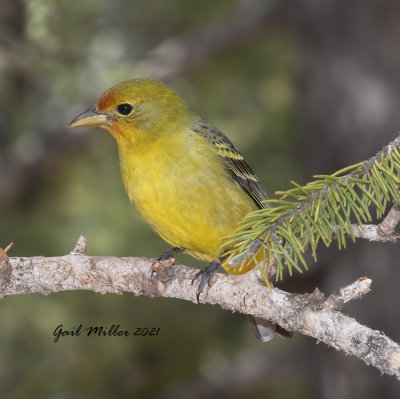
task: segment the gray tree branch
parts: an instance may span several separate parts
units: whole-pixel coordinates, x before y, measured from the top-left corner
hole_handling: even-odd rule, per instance
[[[326,298],[317,288],[312,294],[291,294],[274,288],[271,292],[261,283],[257,273],[253,271],[241,276],[217,274],[212,284],[201,298],[202,303],[216,304],[225,309],[268,319],[291,331],[297,331],[357,357],[385,373],[400,379],[400,346],[382,333],[372,330],[340,312],[341,308],[351,300],[359,298],[370,291],[371,279],[361,278]],[[5,250],[0,250],[0,262],[1,276],[0,293],[1,297],[20,294],[38,293],[45,294],[71,290],[89,290],[103,294],[128,292],[138,295],[170,297],[186,300],[196,303],[196,284],[191,284],[196,270],[185,266],[166,262],[154,262],[148,259],[132,257],[128,258],[85,256],[86,239],[81,237],[71,254],[57,257],[8,257]]]
[[[395,230],[400,220],[400,211],[399,204],[394,204],[380,224],[376,225],[372,224],[364,225],[360,225],[356,224],[352,225],[353,233],[356,238],[361,238],[366,239],[370,241],[383,242],[390,242],[394,243],[399,241],[400,235],[396,234]]]

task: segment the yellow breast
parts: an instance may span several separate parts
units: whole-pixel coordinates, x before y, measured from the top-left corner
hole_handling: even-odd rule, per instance
[[[127,145],[119,145],[121,170],[126,190],[131,201],[141,214],[145,221],[165,240],[171,245],[184,248],[193,255],[204,260],[210,261],[222,256],[221,240],[235,230],[243,216],[257,208],[253,202],[231,179],[222,161],[216,154],[211,143],[194,132],[182,134],[178,132],[166,138],[162,137],[145,147],[137,148]]]

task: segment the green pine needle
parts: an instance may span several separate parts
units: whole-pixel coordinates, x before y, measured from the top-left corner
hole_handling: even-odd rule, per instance
[[[317,260],[316,249],[321,240],[328,247],[336,238],[339,249],[346,246],[346,241],[349,237],[354,243],[355,239],[352,227],[352,218],[361,226],[372,221],[370,207],[374,205],[378,219],[383,216],[389,203],[400,203],[399,187],[400,179],[400,138],[399,136],[373,158],[344,168],[330,175],[315,175],[315,180],[303,186],[291,181],[293,188],[277,192],[278,198],[267,200],[267,207],[251,213],[244,218],[236,232],[227,238],[225,245],[230,248],[228,261],[236,258],[246,251],[253,242],[258,239],[262,243],[252,255],[255,260],[260,250],[264,253],[264,265],[271,265],[275,260],[276,268],[276,280],[282,279],[285,267],[291,277],[294,269],[300,272],[308,268],[303,254],[310,248],[313,259]],[[271,286],[264,268],[259,266],[269,288]]]

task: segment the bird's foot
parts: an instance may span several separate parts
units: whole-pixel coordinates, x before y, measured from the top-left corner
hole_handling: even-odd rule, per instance
[[[194,281],[200,278],[200,282],[198,286],[196,296],[198,304],[199,302],[200,295],[204,290],[204,289],[207,284],[210,286],[210,282],[212,278],[215,274],[217,270],[221,265],[221,261],[222,260],[218,259],[208,263],[210,264],[195,274],[194,278],[192,279],[192,283],[193,285]]]
[[[163,252],[157,259],[158,263],[160,261],[165,261],[167,260],[172,262],[170,263],[173,263],[175,259],[174,258],[174,253],[173,249],[169,249],[169,250]]]
[[[184,251],[184,249],[180,247],[175,247],[163,252],[152,265],[152,275],[158,271],[161,265],[160,262],[163,262],[168,261],[168,266],[170,266],[174,265],[175,261],[175,254]]]
[[[157,261],[173,260],[174,263],[174,257],[176,253],[179,253],[184,251],[184,249],[180,247],[174,247],[162,253],[157,259]]]

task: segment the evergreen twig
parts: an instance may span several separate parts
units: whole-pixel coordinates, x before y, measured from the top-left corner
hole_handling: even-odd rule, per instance
[[[225,245],[232,248],[229,252],[229,262],[234,265],[242,261],[244,257],[257,255],[259,251],[264,249],[264,264],[270,264],[273,259],[276,264],[276,280],[282,278],[285,266],[291,276],[295,268],[299,273],[308,268],[303,255],[309,248],[315,261],[316,259],[316,249],[321,240],[327,247],[336,239],[339,249],[345,248],[347,239],[355,241],[356,235],[360,236],[365,224],[372,221],[371,206],[375,207],[375,214],[378,219],[382,217],[390,203],[400,204],[399,186],[400,180],[400,135],[369,160],[349,166],[330,175],[315,175],[315,180],[303,186],[292,181],[294,187],[286,191],[275,192],[279,198],[267,200],[269,207],[255,211],[246,216],[236,232],[228,237]]]

